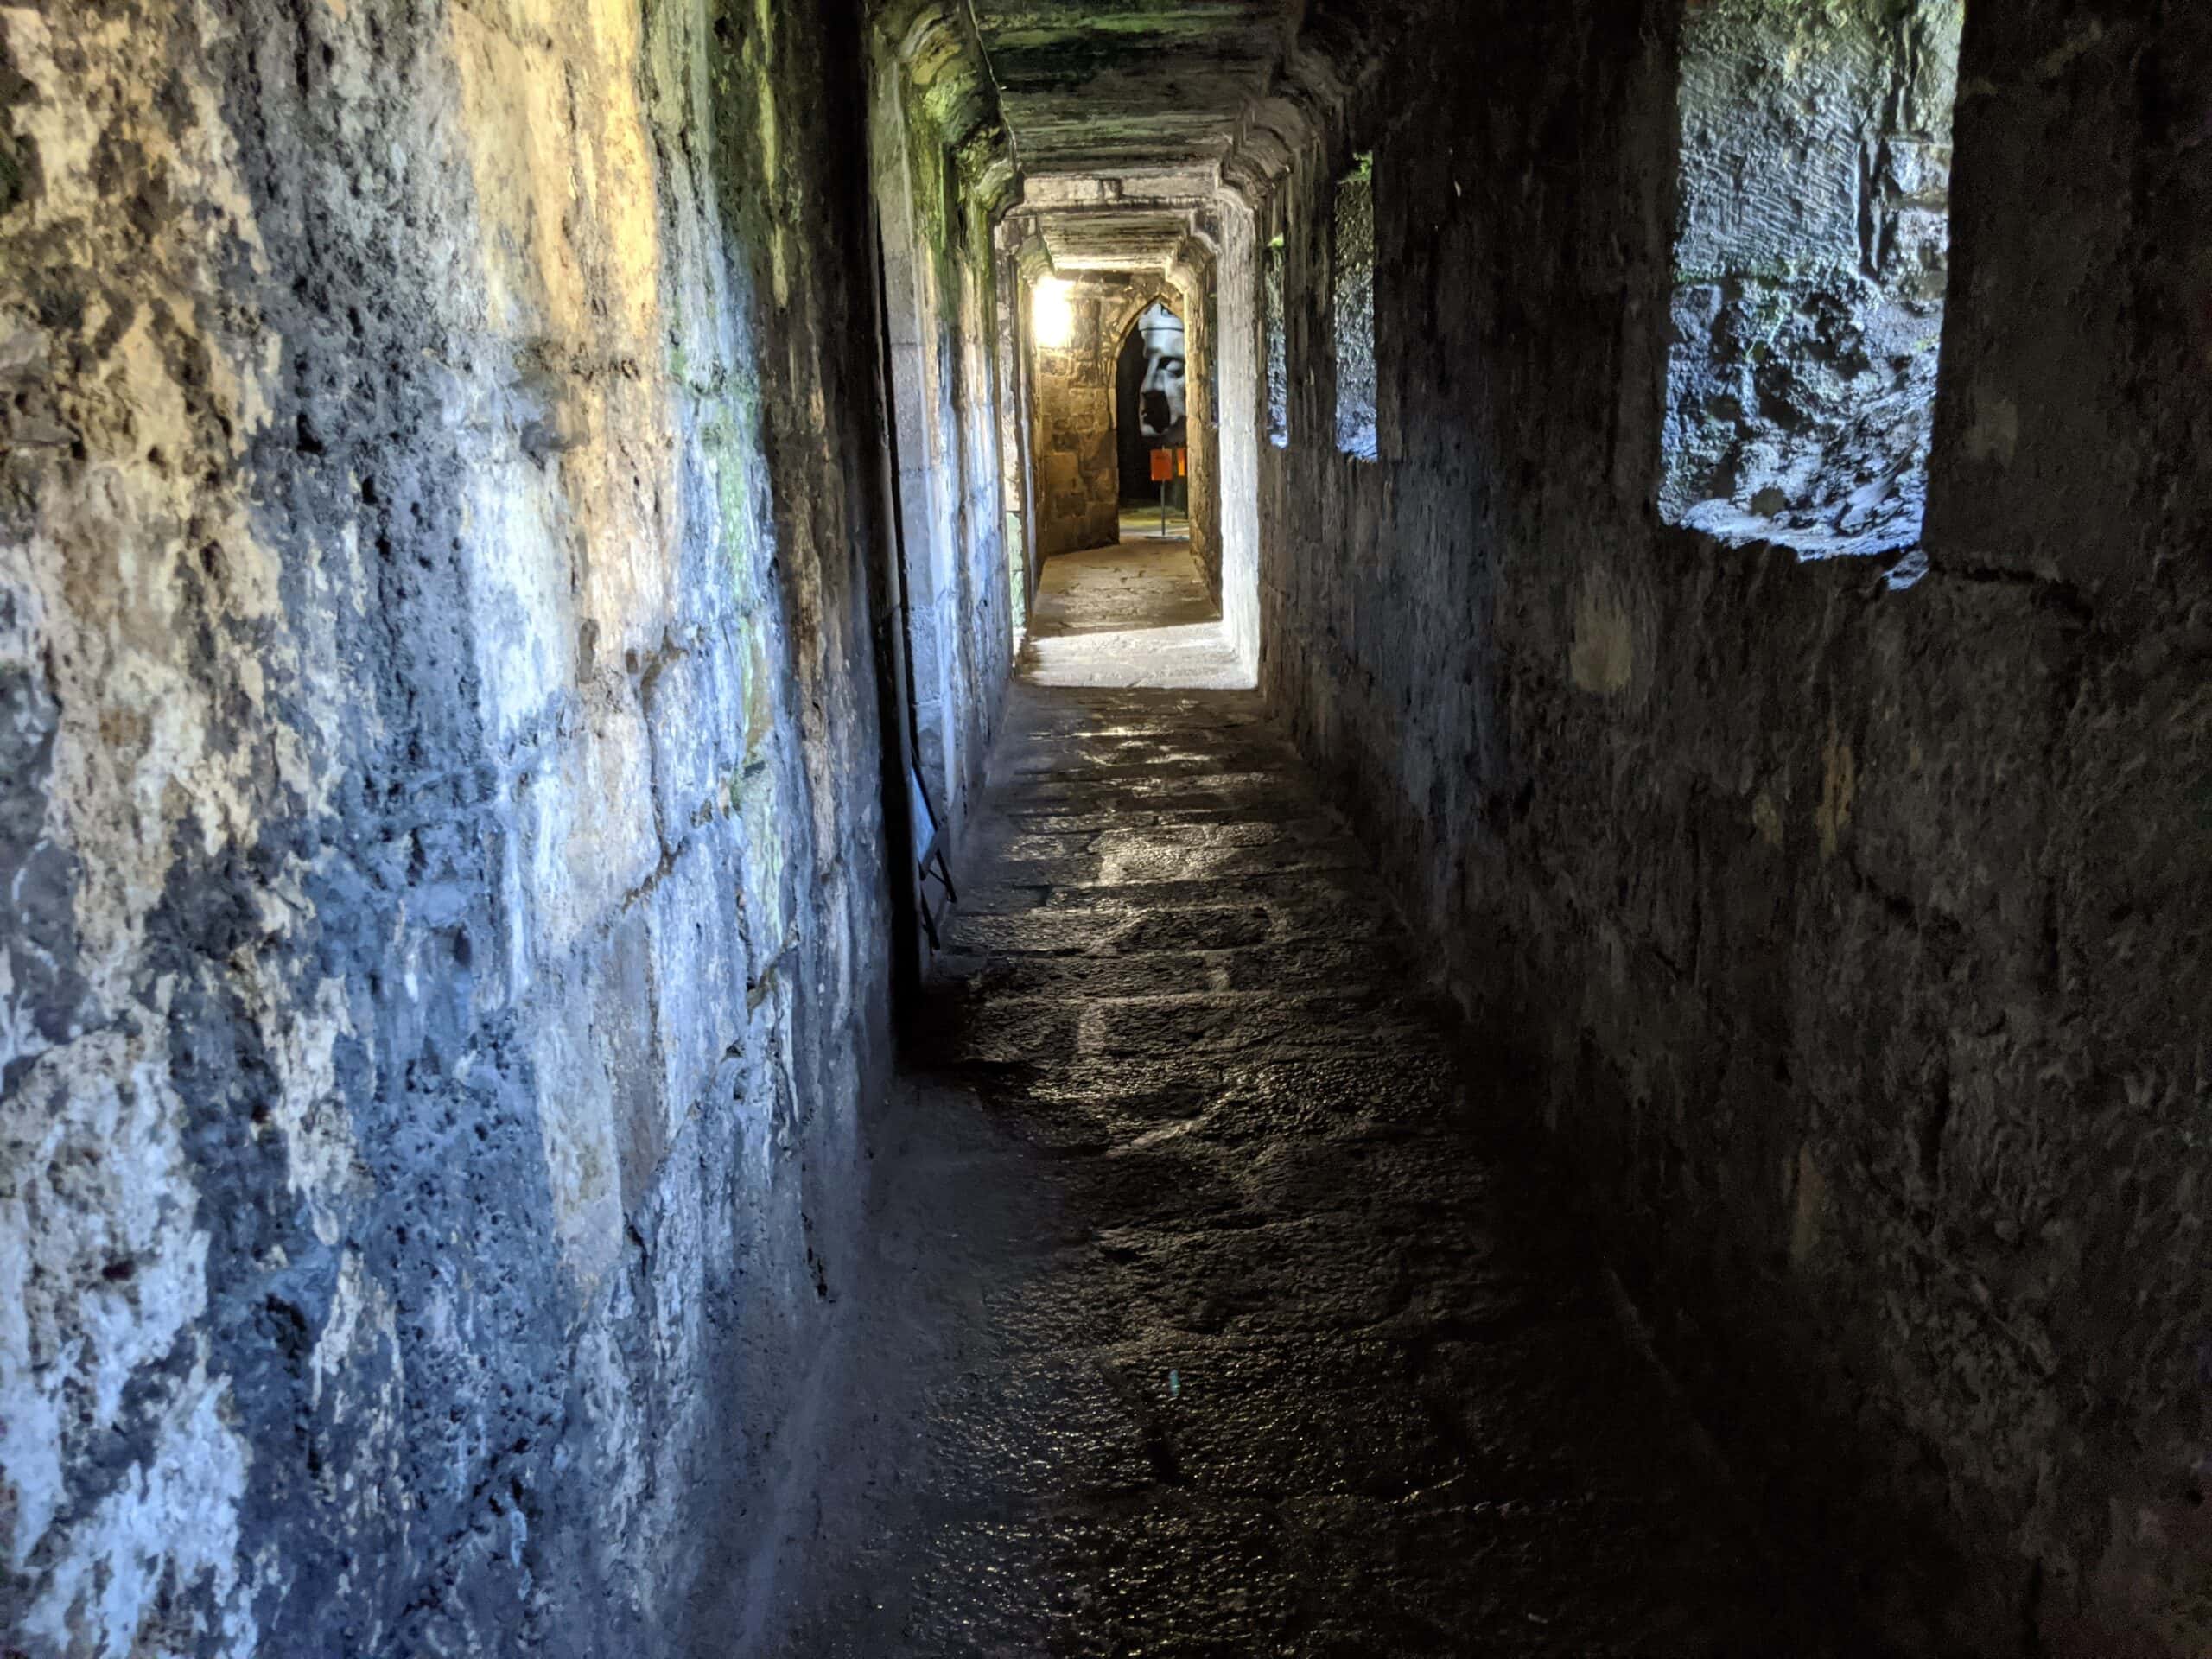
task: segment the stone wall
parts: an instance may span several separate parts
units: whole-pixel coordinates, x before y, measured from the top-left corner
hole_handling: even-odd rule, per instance
[[[1195,469],[1194,503],[1203,512],[1193,541],[1222,604],[1224,628],[1246,673],[1256,673],[1259,630],[1259,522],[1250,505],[1257,500],[1258,451],[1267,439],[1250,402],[1250,389],[1267,377],[1263,341],[1265,295],[1251,212],[1239,198],[1226,195],[1220,207],[1217,251],[1208,270],[1209,324],[1204,340],[1207,365],[1204,440],[1208,463]]]
[[[870,29],[870,174],[883,255],[899,552],[915,759],[954,862],[971,800],[980,786],[1013,657],[1012,575],[1004,548],[1006,501],[1000,486],[1000,399],[995,358],[998,264],[992,238],[993,181],[1008,177],[984,113],[964,11],[907,0],[878,13]]]
[[[2212,241],[2202,150],[2212,118],[2212,13],[2100,3],[1971,8],[1963,41],[1950,187],[1950,265],[1924,544],[1884,557],[1802,561],[1788,548],[1718,540],[1663,521],[1685,70],[1682,0],[1585,0],[1566,7],[1413,8],[1410,33],[1365,81],[1283,105],[1331,112],[1268,172],[1256,223],[1285,230],[1289,447],[1260,446],[1264,687],[1436,936],[1501,1067],[1519,1067],[1592,1179],[1625,1286],[1738,1467],[1771,1471],[1776,1510],[1874,1567],[1869,1592],[1901,1639],[1986,1654],[2180,1655],[2209,1646],[2212,1302],[2202,1196],[2212,1174],[2206,1056],[2211,754]],[[1332,181],[1374,151],[1381,464],[1337,452],[1326,266]],[[1264,432],[1266,376],[1241,390]]]
[[[600,1654],[675,1651],[699,1628],[742,1646],[779,1462],[800,1442],[859,1185],[859,1117],[886,1062],[887,825],[874,654],[891,606],[879,442],[855,8],[689,0],[76,1],[0,14],[0,858],[9,906],[0,961],[0,1647],[29,1656]],[[979,603],[946,645],[987,702],[993,613]]]
[[[1061,344],[1046,344],[1032,334],[1030,365],[1038,540],[1043,555],[1111,546],[1119,539],[1120,480],[1115,409],[1116,377],[1119,350],[1137,315],[1156,299],[1164,299],[1189,323],[1182,297],[1155,275],[1086,274],[1063,278],[1073,324]]]
[[[1856,0],[1850,4],[1778,6],[1767,0],[1709,0],[1688,12],[1681,45],[1679,183],[1666,470],[1660,497],[1667,518],[1717,533],[1784,542],[1808,554],[1869,552],[1911,544],[1921,532],[1948,269],[1948,184],[1963,0]]]
[[[1334,438],[1338,448],[1345,454],[1370,461],[1378,458],[1375,335],[1376,257],[1371,157],[1363,153],[1332,189],[1332,228],[1328,252],[1331,338],[1330,351],[1335,385]]]
[[[1192,552],[1217,604],[1227,604],[1224,584],[1224,530],[1221,509],[1224,461],[1217,406],[1221,328],[1219,261],[1206,243],[1193,236],[1168,272],[1172,297],[1185,323],[1188,455],[1185,497]],[[1215,215],[1208,215],[1210,230],[1218,224]]]
[[[1118,538],[1119,485],[1114,403],[1116,341],[1108,340],[1112,312],[1122,296],[1118,284],[1109,296],[1095,282],[1061,281],[1071,318],[1063,337],[1040,339],[1033,327],[1030,359],[1034,486],[1040,555],[1045,556],[1113,545]]]

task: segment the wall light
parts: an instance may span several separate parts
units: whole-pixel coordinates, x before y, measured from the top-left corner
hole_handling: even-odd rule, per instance
[[[1038,346],[1050,349],[1064,348],[1071,342],[1074,331],[1074,314],[1068,284],[1060,279],[1050,276],[1040,279],[1033,289],[1032,316],[1033,334]]]

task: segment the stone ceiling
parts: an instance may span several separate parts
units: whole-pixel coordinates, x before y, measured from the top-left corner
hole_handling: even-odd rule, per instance
[[[1267,87],[1294,28],[1295,0],[973,0],[973,12],[1032,207],[1057,264],[1074,269],[1158,268],[1173,257],[1230,146],[1239,117]]]
[[[1144,270],[1166,268],[1216,203],[1219,185],[1218,169],[1211,164],[1192,163],[1177,168],[1144,169],[1090,176],[1062,174],[1031,175],[1023,179],[1016,210],[1048,245],[1055,268],[1068,270]]]
[[[1292,23],[1287,0],[974,0],[973,11],[1022,168],[1033,174],[1103,174],[1219,158],[1228,147],[1234,122],[1281,57]]]
[[[1055,265],[1080,270],[1166,269],[1193,235],[1209,240],[1224,188],[1251,201],[1335,111],[1387,35],[1404,29],[1421,8],[1415,0],[934,0],[963,8],[969,50],[979,52],[1021,192],[1009,205],[1018,240],[1044,239]]]
[[[1187,213],[1147,207],[1117,213],[1082,213],[1062,212],[1045,216],[1040,226],[1057,267],[1064,270],[1135,270],[1162,267],[1172,259],[1192,228]]]

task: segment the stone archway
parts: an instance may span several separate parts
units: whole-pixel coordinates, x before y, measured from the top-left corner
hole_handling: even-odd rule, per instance
[[[1150,503],[1157,498],[1151,462],[1153,450],[1164,447],[1187,447],[1188,410],[1182,387],[1188,351],[1183,313],[1165,293],[1139,311],[1122,330],[1115,346],[1114,415],[1120,497],[1125,507],[1133,502]],[[1157,320],[1173,318],[1173,330]],[[1173,426],[1163,429],[1158,423],[1171,421]]]

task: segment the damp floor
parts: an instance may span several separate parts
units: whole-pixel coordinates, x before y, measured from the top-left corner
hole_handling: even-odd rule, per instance
[[[1869,1655],[1776,1560],[1629,1328],[1589,1244],[1584,1211],[1508,1086],[1485,1078],[1350,836],[1250,691],[1040,683],[1033,657],[1013,698],[955,919],[890,1113],[872,1138],[879,1185],[870,1255],[849,1272],[852,1378],[833,1408],[818,1486],[791,1526],[766,1651],[797,1656],[1777,1656]]]

